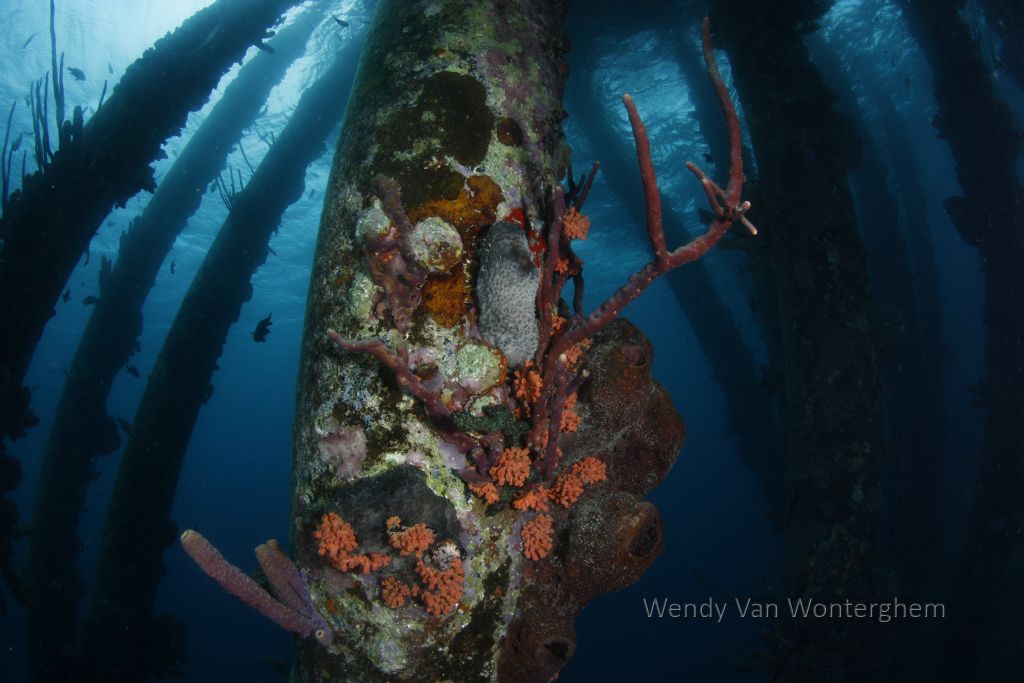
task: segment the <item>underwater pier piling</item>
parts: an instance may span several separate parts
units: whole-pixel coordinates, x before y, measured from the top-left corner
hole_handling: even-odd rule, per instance
[[[136,351],[143,324],[142,307],[170,250],[246,129],[256,119],[272,88],[281,80],[289,66],[305,52],[307,41],[326,11],[327,0],[321,0],[277,33],[268,43],[273,52],[261,51],[243,66],[170,167],[142,212],[129,225],[121,239],[116,261],[101,265],[100,304],[94,307],[68,371],[48,438],[32,518],[29,555],[33,665],[38,680],[65,680],[66,659],[52,653],[65,651],[71,641],[83,586],[75,563],[79,553],[78,523],[89,484],[95,479],[96,459],[119,448],[118,427],[107,411],[107,400],[116,378]]]
[[[750,4],[741,0],[715,0],[711,17],[731,64],[758,163],[758,217],[766,228],[764,246],[774,260],[782,327],[786,396],[784,413],[786,498],[783,573],[785,595],[869,599],[888,588],[878,584],[876,537],[883,451],[882,406],[878,367],[870,328],[867,260],[847,179],[856,157],[850,143],[857,139],[851,123],[833,108],[834,97],[809,57],[797,24],[817,19],[824,7],[808,0]],[[783,680],[803,680],[809,671],[860,669],[866,659],[875,667],[884,666],[888,644],[878,628],[854,621],[809,623],[786,618],[771,637],[770,671]]]
[[[27,176],[23,187],[9,198],[0,226],[4,241],[0,259],[0,363],[5,380],[0,386],[0,406],[5,419],[0,424],[3,436],[16,436],[28,413],[28,394],[21,386],[35,347],[69,276],[103,220],[115,205],[121,205],[141,190],[155,190],[152,162],[162,157],[162,143],[181,129],[189,112],[202,107],[222,75],[255,44],[262,42],[277,18],[297,0],[220,0],[188,19],[179,29],[161,39],[130,67],[102,107],[84,125],[66,148],[59,149],[44,171]]]
[[[219,0],[186,21],[180,28],[160,40],[129,68],[111,96],[86,124],[78,107],[72,121],[61,122],[61,145],[45,168],[25,178],[24,185],[7,199],[0,222],[0,330],[0,459],[5,471],[18,473],[3,480],[3,489],[14,489],[20,475],[4,441],[18,438],[38,422],[30,408],[30,392],[23,384],[33,354],[69,277],[103,220],[115,205],[121,205],[142,189],[154,190],[152,163],[163,155],[161,144],[184,126],[188,113],[201,107],[223,74],[255,44],[262,42],[279,15],[298,0]],[[4,495],[0,500],[4,513],[0,521],[0,570],[11,593],[23,601],[27,593],[17,580],[11,561],[11,544],[17,532],[18,511]]]
[[[104,679],[137,680],[154,672],[145,645],[163,643],[153,635],[168,618],[152,615],[158,587],[163,571],[163,554],[178,535],[171,513],[179,477],[197,415],[213,389],[214,374],[231,326],[237,321],[243,304],[252,297],[251,277],[269,255],[268,243],[286,209],[303,195],[306,167],[323,154],[325,141],[343,117],[363,40],[350,38],[317,80],[305,89],[290,119],[246,186],[236,194],[231,211],[209,250],[175,317],[141,399],[119,467],[104,525],[92,607],[87,623],[86,658],[90,671]]]
[[[915,34],[934,72],[934,89],[939,111],[933,122],[952,153],[962,194],[945,198],[943,205],[961,239],[978,250],[983,275],[986,375],[971,388],[985,413],[977,485],[966,542],[959,561],[950,600],[951,612],[958,615],[948,623],[933,669],[947,681],[1005,677],[1001,659],[1015,660],[1019,652],[1015,632],[998,633],[996,615],[1005,610],[1004,593],[1019,586],[1019,578],[1012,569],[1020,544],[1020,521],[1024,516],[1024,346],[1024,278],[1020,275],[1024,256],[1024,188],[1018,175],[1020,149],[1021,125],[994,87],[990,70],[960,13],[964,3],[948,0],[925,3],[914,0],[901,0],[911,32]]]

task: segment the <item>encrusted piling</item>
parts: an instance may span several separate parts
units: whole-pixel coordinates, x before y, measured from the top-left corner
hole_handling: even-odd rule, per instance
[[[383,1],[377,12],[335,159],[312,274],[299,382],[293,469],[294,560],[308,581],[309,595],[335,636],[328,647],[303,638],[293,677],[297,681],[353,680],[548,681],[560,671],[575,649],[574,618],[590,599],[634,582],[662,550],[660,516],[643,497],[666,476],[684,441],[684,427],[665,391],[651,377],[653,350],[640,331],[615,316],[657,276],[703,255],[750,206],[738,199],[742,184],[738,124],[722,86],[719,90],[734,139],[729,188],[722,190],[693,166],[716,215],[706,233],[686,245],[666,245],[646,134],[631,98],[626,97],[644,185],[653,260],[589,316],[582,308],[582,264],[570,244],[586,237],[590,221],[580,212],[598,166],[579,184],[560,185],[568,158],[561,131],[565,41],[559,28],[563,3],[529,0],[496,3],[483,0]],[[562,296],[569,281],[576,289],[570,304]]]
[[[332,327],[345,339],[381,338],[390,349],[410,348],[418,379],[461,386],[481,406],[495,402],[488,394],[511,373],[492,338],[489,345],[475,332],[479,310],[472,291],[482,232],[501,220],[544,225],[546,200],[561,174],[567,153],[560,126],[565,44],[561,31],[562,3],[528,0],[507,2],[386,0],[380,4],[367,43],[330,180],[311,281],[299,383],[293,471],[294,543],[297,564],[307,572],[312,594],[336,634],[330,649],[301,641],[295,680],[485,680],[494,678],[507,615],[514,613],[525,562],[506,509],[495,514],[474,497],[451,464],[465,466],[465,454],[438,438],[419,401],[403,392],[394,372],[367,353],[344,354],[327,336]],[[333,512],[352,525],[362,553],[389,549],[385,519],[396,515],[409,524],[426,524],[440,541],[454,541],[465,574],[458,607],[446,615],[431,615],[424,603],[412,601],[397,609],[384,605],[381,575],[342,573],[320,555],[314,533],[324,516]],[[419,581],[411,560],[389,566],[388,596],[393,605]],[[412,234],[388,235],[396,207],[423,237],[417,250]],[[376,180],[379,175],[400,192],[390,197]]]

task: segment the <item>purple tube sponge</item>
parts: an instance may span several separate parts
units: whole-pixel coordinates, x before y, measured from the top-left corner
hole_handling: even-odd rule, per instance
[[[186,530],[180,537],[185,550],[201,569],[227,591],[284,629],[303,637],[312,637],[327,648],[333,641],[333,634],[312,603],[306,582],[300,571],[282,551],[276,541],[272,539],[256,548],[257,557],[274,593],[273,597],[237,567],[229,563],[223,556],[205,537],[193,530]]]

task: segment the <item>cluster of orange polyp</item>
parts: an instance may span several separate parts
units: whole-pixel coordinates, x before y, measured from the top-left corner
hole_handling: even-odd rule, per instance
[[[546,505],[553,521],[552,537],[558,541],[541,560],[525,563],[523,589],[503,644],[499,675],[500,681],[546,681],[571,658],[575,642],[574,619],[586,603],[601,593],[618,590],[634,582],[659,555],[663,545],[660,517],[654,506],[641,499],[664,479],[683,445],[685,430],[668,394],[651,376],[652,348],[642,333],[625,320],[616,320],[596,335],[579,363],[588,376],[579,389],[575,409],[580,419],[577,431],[560,433],[559,446],[562,452],[554,480],[545,494],[521,495],[514,499],[522,506]],[[594,486],[588,482],[598,474],[598,464],[604,480]],[[524,527],[524,553],[533,551]]]
[[[417,603],[432,617],[450,617],[457,607],[471,612],[513,608],[511,620],[500,641],[499,680],[547,680],[567,662],[575,646],[574,618],[591,598],[633,583],[662,551],[661,519],[655,507],[641,499],[665,477],[683,445],[684,427],[667,394],[650,376],[654,349],[639,330],[612,314],[591,318],[582,313],[582,261],[572,252],[571,241],[586,238],[588,219],[578,211],[594,172],[578,191],[569,193],[571,206],[566,210],[560,190],[556,191],[550,219],[540,235],[534,232],[525,216],[508,216],[528,234],[532,263],[542,265],[536,300],[537,348],[528,360],[500,375],[496,406],[507,413],[503,426],[459,427],[468,412],[457,392],[416,366],[417,349],[390,348],[383,339],[347,340],[332,329],[328,336],[344,351],[373,355],[393,372],[399,387],[422,403],[426,418],[445,449],[461,453],[463,466],[452,466],[489,520],[510,530],[508,551],[523,558],[510,566],[510,584],[482,592],[474,584],[475,552],[504,554],[499,547],[484,542],[474,551],[461,535],[477,527],[470,512],[465,519],[429,492],[419,467],[404,467],[353,484],[334,504],[361,532],[372,547],[382,523],[394,543],[396,529],[379,508],[374,491],[387,492],[388,505],[404,504],[404,514],[454,539],[442,544],[426,545],[428,527],[409,534],[418,542],[415,561],[381,563],[380,553],[360,553],[350,528],[340,537],[341,561],[335,561],[331,548],[318,548],[331,567],[346,572],[368,572],[381,604],[398,610]],[[562,291],[571,279],[576,287],[570,311],[562,299]],[[319,541],[333,521],[328,512],[315,535]],[[515,601],[506,603],[502,596],[514,588]],[[397,201],[387,207],[398,214]]]
[[[496,462],[489,470],[494,481],[478,484],[470,484],[468,488],[490,505],[500,501],[497,485],[507,486],[517,490],[511,506],[518,511],[536,513],[523,526],[521,533],[523,553],[528,559],[538,560],[547,556],[553,546],[553,529],[549,501],[568,509],[582,496],[585,486],[603,481],[607,478],[605,464],[595,457],[585,457],[557,477],[551,486],[538,482],[525,486],[530,473],[530,460],[527,449],[507,448],[500,453]]]
[[[396,608],[404,606],[409,598],[417,598],[429,614],[438,616],[450,613],[455,607],[462,595],[464,574],[460,555],[452,542],[436,544],[434,531],[421,523],[408,527],[403,527],[399,516],[388,517],[385,525],[391,546],[402,557],[412,555],[416,557],[415,571],[419,579],[419,585],[406,584],[393,575],[381,579],[382,598],[387,607]],[[353,527],[336,513],[330,512],[323,515],[314,536],[318,543],[318,552],[334,568],[344,572],[357,571],[363,574],[379,571],[392,562],[392,555],[385,553],[356,553],[358,542]]]
[[[522,553],[530,560],[539,560],[548,556],[555,544],[555,528],[550,503],[567,510],[580,499],[587,487],[607,480],[606,463],[593,455],[578,456],[571,466],[558,468],[562,458],[561,435],[578,432],[582,419],[576,410],[578,392],[589,374],[581,368],[581,360],[593,341],[586,336],[572,341],[565,338],[571,324],[562,310],[562,290],[571,279],[578,291],[574,301],[577,317],[581,317],[582,283],[582,262],[572,250],[571,241],[586,239],[590,225],[589,219],[579,211],[597,171],[596,164],[580,188],[574,186],[563,196],[561,187],[557,187],[552,204],[554,218],[542,235],[534,235],[532,251],[535,264],[542,267],[536,303],[537,347],[532,357],[515,370],[510,382],[510,399],[516,402],[514,416],[531,424],[524,448],[506,447],[490,459],[488,467],[481,468],[487,479],[469,482],[469,489],[491,506],[501,500],[498,487],[512,488],[511,507],[530,516],[520,528]],[[568,197],[573,206],[565,210],[564,197]],[[528,234],[532,232],[524,219],[522,223]]]
[[[592,456],[583,457],[553,478],[544,462],[548,439],[564,433],[574,433],[579,429],[581,418],[575,410],[579,383],[574,381],[569,389],[565,383],[562,387],[546,387],[535,361],[531,359],[513,373],[510,393],[517,403],[514,413],[517,419],[531,419],[538,437],[538,449],[533,452],[528,448],[507,446],[498,452],[486,470],[484,479],[468,482],[469,489],[489,506],[497,504],[503,498],[498,487],[504,488],[514,510],[530,515],[521,528],[523,554],[530,560],[538,560],[547,556],[554,545],[554,529],[549,502],[568,510],[583,495],[585,487],[607,480],[605,463]],[[591,343],[588,338],[573,346],[563,354],[562,369],[566,377],[585,378],[579,367],[582,356]],[[565,319],[555,313],[551,316],[553,333],[557,334],[566,324]],[[585,238],[588,221],[572,210],[582,228],[573,234],[578,238]],[[561,398],[548,403],[543,400],[552,390],[561,392]],[[561,449],[555,445],[556,458],[561,456]],[[551,405],[550,414],[545,412],[544,405]]]

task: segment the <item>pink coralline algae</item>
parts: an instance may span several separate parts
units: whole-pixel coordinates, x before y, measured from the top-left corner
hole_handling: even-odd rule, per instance
[[[364,215],[367,226],[364,231],[365,249],[372,279],[384,289],[389,309],[396,328],[404,332],[408,330],[412,313],[421,303],[422,291],[428,272],[417,260],[412,241],[415,228],[402,207],[399,186],[393,181],[380,176],[377,180],[378,193],[381,200],[381,209],[373,209],[372,217],[382,213],[389,222]]]
[[[332,417],[328,422],[327,429],[318,432],[318,441],[317,445],[321,458],[327,463],[334,465],[337,476],[343,479],[352,479],[359,475],[361,467],[367,456],[367,443],[365,434],[362,428],[341,425]]]

